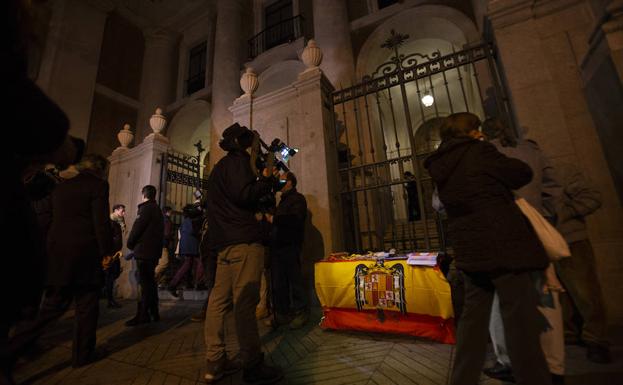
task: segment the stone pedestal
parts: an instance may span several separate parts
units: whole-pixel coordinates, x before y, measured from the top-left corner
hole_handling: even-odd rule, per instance
[[[298,80],[287,87],[252,99],[253,124],[252,129],[257,129],[265,142],[269,143],[275,138],[279,138],[292,147],[300,149],[298,154],[290,160],[289,166],[298,178],[298,191],[305,195],[309,209],[303,258],[308,261],[320,258],[335,250],[342,249],[341,232],[339,204],[337,188],[337,153],[335,149],[335,133],[330,98],[333,87],[319,69],[301,73]],[[251,101],[250,96],[240,96],[230,109],[233,114],[234,120],[242,125],[249,125]]]
[[[533,2],[521,0],[490,0],[488,8],[500,58],[504,68],[510,96],[519,125],[528,128],[528,137],[537,141],[553,164],[568,163],[576,164],[601,192],[603,203],[602,208],[587,218],[590,237],[596,256],[600,278],[605,293],[617,292],[623,268],[620,252],[623,248],[623,211],[608,164],[604,156],[607,144],[601,141],[583,87],[580,64],[589,49],[587,38],[591,33],[594,21],[583,1],[565,0],[553,0],[545,2]],[[614,295],[605,295],[611,322],[623,322],[623,307]]]
[[[109,158],[111,163],[108,178],[110,186],[110,205],[121,204],[126,205],[126,216],[127,232],[124,236],[124,255],[127,255],[126,239],[133,224],[138,210],[137,207],[142,201],[141,188],[146,185],[154,185],[160,194],[162,156],[168,150],[169,142],[167,138],[162,135],[154,133],[146,138],[142,143],[133,148],[127,148],[121,147],[114,151]],[[136,267],[135,261],[129,261],[121,260],[123,271],[117,282],[117,294],[125,298],[137,298],[137,284],[135,275]]]

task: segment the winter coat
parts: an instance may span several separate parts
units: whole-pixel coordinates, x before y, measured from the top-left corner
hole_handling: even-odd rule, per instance
[[[551,217],[555,214],[552,211],[554,200],[561,194],[561,190],[553,175],[553,169],[543,154],[537,143],[530,140],[520,140],[515,148],[510,146],[504,147],[498,139],[491,141],[496,147],[498,151],[510,158],[518,159],[529,165],[533,173],[533,178],[529,183],[514,192],[518,196],[523,198],[534,207],[543,215],[547,217]]]
[[[264,178],[258,179],[251,169],[249,154],[244,151],[232,150],[214,166],[209,178],[206,201],[208,209],[207,214],[209,232],[208,244],[210,249],[219,251],[226,247],[231,245],[261,242],[262,238],[259,223],[255,217],[255,213],[259,199],[270,192],[272,185],[272,179]]]
[[[515,203],[512,191],[529,183],[532,177],[532,172],[529,166],[520,160],[509,158],[497,151],[492,144],[468,138],[456,138],[442,143],[438,150],[425,161],[425,165],[437,186],[440,199],[444,206],[448,216],[448,237],[451,241],[454,249],[457,268],[470,272],[485,272],[542,269],[548,265],[548,259],[532,228]]]
[[[164,235],[164,221],[162,212],[157,203],[153,200],[148,200],[138,205],[138,213],[127,240],[127,248],[133,251],[136,259],[157,260],[161,257]]]
[[[48,265],[47,285],[55,286],[90,285],[100,285],[102,277],[101,261],[104,256],[113,253],[112,236],[109,214],[109,188],[107,182],[85,170],[76,176],[57,185],[52,195],[52,220],[47,239]]]
[[[180,227],[180,232],[179,255],[199,255],[199,242],[198,235],[195,228],[197,226],[193,226],[193,222],[197,221],[185,216]]]
[[[582,174],[578,168],[571,164],[562,164],[557,167],[556,174],[562,185],[563,194],[556,203],[557,227],[559,231],[569,243],[588,239],[585,217],[591,214],[601,207],[601,195]]]
[[[271,246],[277,248],[280,246],[293,245],[301,246],[303,242],[305,226],[305,221],[307,214],[307,206],[305,197],[294,188],[282,194],[280,201],[273,218],[273,225],[271,237],[272,241]]]

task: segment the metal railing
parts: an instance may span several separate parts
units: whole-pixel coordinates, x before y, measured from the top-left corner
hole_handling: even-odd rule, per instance
[[[268,27],[251,38],[248,42],[249,58],[252,59],[269,49],[278,45],[291,42],[303,36],[303,25],[304,19],[302,15],[298,15],[274,25]]]

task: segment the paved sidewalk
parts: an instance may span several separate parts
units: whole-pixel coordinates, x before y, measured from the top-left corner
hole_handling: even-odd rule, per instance
[[[107,355],[95,364],[73,370],[70,365],[72,328],[73,324],[71,317],[64,317],[51,332],[45,335],[40,344],[44,353],[21,363],[16,371],[16,380],[21,384],[175,385],[203,384],[204,357],[203,324],[190,322],[189,316],[200,308],[201,303],[190,301],[161,301],[161,322],[128,329],[123,324],[135,311],[135,303],[125,301],[122,309],[109,310],[102,306],[98,334],[98,348],[106,351]],[[440,385],[446,383],[453,347],[408,337],[363,333],[324,331],[316,326],[320,316],[318,310],[306,329],[295,331],[285,330],[270,331],[262,325],[261,332],[268,361],[284,368],[285,378],[280,384],[376,384],[380,385],[401,384]],[[584,351],[576,346],[567,350],[569,376],[566,384],[579,385],[612,385],[620,383],[623,376],[623,348],[612,349],[616,362],[609,365],[591,364],[584,359]],[[240,373],[218,382],[218,384],[243,384]],[[483,377],[480,383],[487,385],[500,385],[504,383]]]

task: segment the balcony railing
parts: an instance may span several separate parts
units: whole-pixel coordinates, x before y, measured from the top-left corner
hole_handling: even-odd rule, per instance
[[[249,58],[251,59],[271,48],[281,44],[291,42],[303,36],[303,24],[304,18],[300,15],[298,15],[274,25],[268,27],[248,40],[249,48]]]

